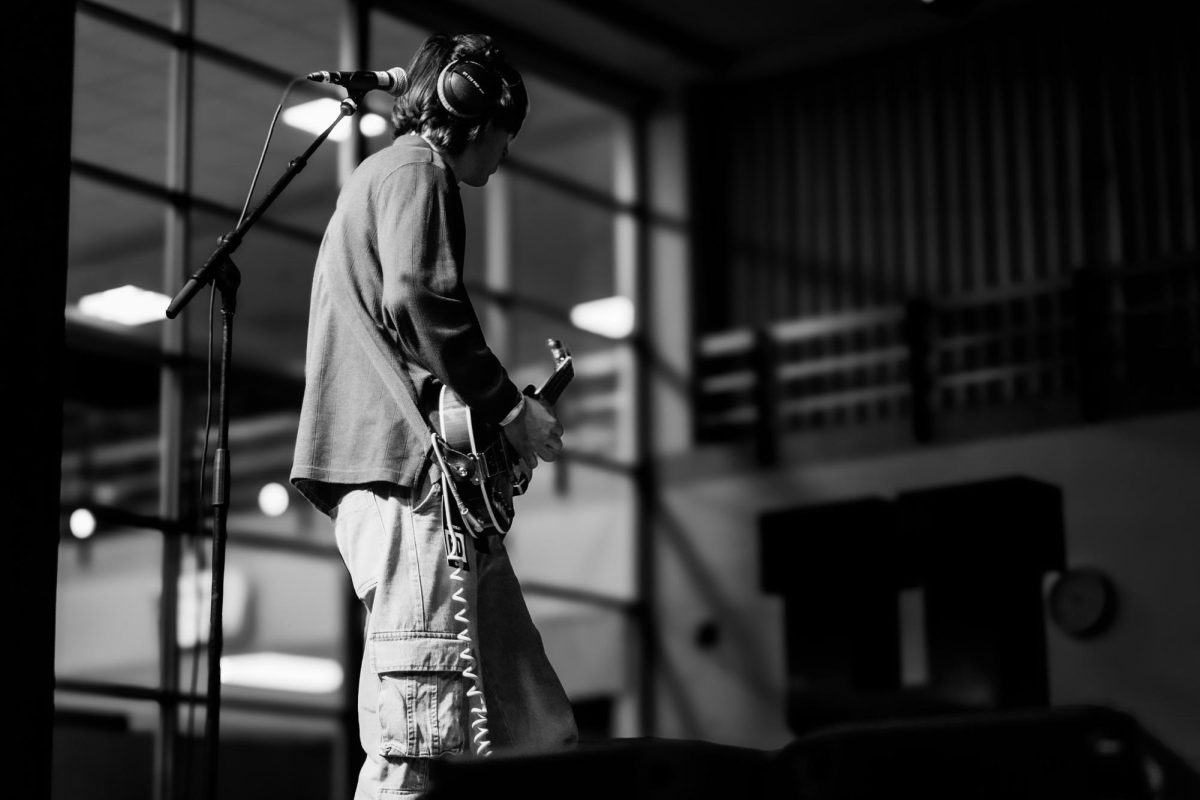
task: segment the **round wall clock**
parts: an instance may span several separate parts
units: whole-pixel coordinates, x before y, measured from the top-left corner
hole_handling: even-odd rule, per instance
[[[1097,635],[1110,627],[1116,610],[1116,595],[1114,586],[1107,576],[1096,568],[1069,569],[1057,579],[1050,590],[1048,600],[1048,612],[1053,622],[1067,634],[1077,638],[1083,638]]]

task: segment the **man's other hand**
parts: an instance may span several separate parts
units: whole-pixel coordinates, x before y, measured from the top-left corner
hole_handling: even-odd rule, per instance
[[[549,462],[556,461],[563,448],[562,436],[564,429],[554,412],[543,400],[527,395],[524,407],[516,419],[503,427],[504,434],[531,471],[535,467],[539,459]]]

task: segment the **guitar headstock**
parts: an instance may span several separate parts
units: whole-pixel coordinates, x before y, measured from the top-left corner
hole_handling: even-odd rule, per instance
[[[574,376],[573,360],[571,354],[559,339],[549,338],[547,343],[555,363],[555,368],[553,373],[537,391],[536,394],[552,404],[556,402],[562,391]]]
[[[572,357],[570,353],[560,340],[552,338],[547,338],[547,345],[551,352],[556,369]]]

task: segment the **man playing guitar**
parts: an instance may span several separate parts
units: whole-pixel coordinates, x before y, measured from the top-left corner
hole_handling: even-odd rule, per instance
[[[463,487],[445,445],[447,432],[429,423],[445,388],[480,422],[498,429],[527,475],[540,460],[555,461],[561,452],[563,428],[547,399],[519,391],[487,344],[463,282],[465,225],[458,184],[482,187],[498,167],[524,120],[529,103],[522,80],[489,36],[429,36],[408,66],[408,86],[393,106],[393,145],[364,159],[342,187],[319,251],[312,286],[304,394],[291,478],[298,491],[329,518],[351,581],[367,615],[357,704],[364,758],[355,799],[428,790],[432,760],[449,753],[489,754],[492,748],[548,749],[574,745],[578,734],[569,701],[541,643],[500,537],[469,529],[458,553],[446,549],[464,516],[450,496]]]

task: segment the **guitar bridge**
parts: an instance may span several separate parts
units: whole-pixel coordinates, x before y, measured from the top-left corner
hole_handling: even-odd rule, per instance
[[[481,452],[472,454],[479,475],[485,480],[490,480],[497,476],[507,474],[511,471],[511,465],[499,438]]]

